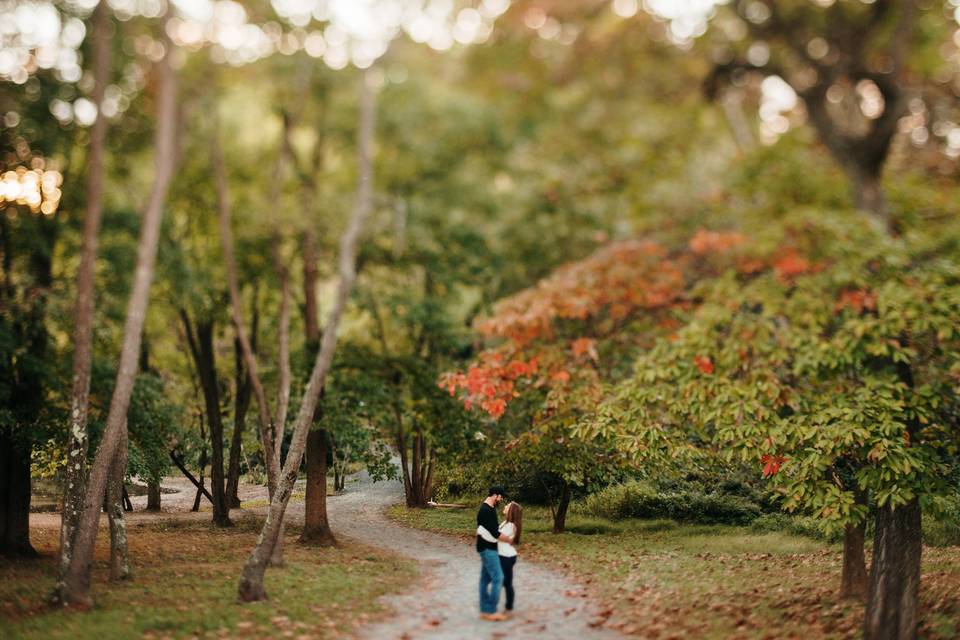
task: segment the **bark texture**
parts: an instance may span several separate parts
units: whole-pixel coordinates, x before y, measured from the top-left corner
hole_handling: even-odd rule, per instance
[[[888,505],[880,508],[877,514],[873,553],[863,632],[864,640],[912,640],[917,637],[918,607],[922,547],[921,514],[919,502],[916,498],[906,504],[893,509]]]
[[[73,554],[58,588],[59,601],[66,605],[89,607],[93,604],[90,592],[90,572],[100,512],[110,468],[125,433],[127,412],[136,374],[150,287],[154,272],[161,220],[174,165],[176,118],[176,74],[171,63],[173,43],[164,35],[165,55],[157,66],[158,80],[158,108],[154,184],[142,220],[132,289],[127,311],[119,365],[103,436],[90,470],[83,508],[75,533]]]
[[[161,485],[157,482],[149,481],[147,485],[147,501],[146,510],[157,512],[161,511]]]
[[[306,448],[306,468],[307,476],[306,485],[304,529],[300,538],[300,542],[325,546],[336,545],[336,540],[330,527],[326,508],[328,456],[330,452],[326,430],[314,429],[308,433]]]
[[[188,344],[197,372],[203,394],[211,443],[211,491],[213,506],[213,521],[218,527],[230,526],[229,507],[226,495],[224,472],[223,439],[223,428],[219,388],[220,384],[216,367],[214,337],[214,320],[205,319],[194,324],[185,310],[180,311]]]
[[[99,111],[91,128],[86,173],[86,196],[79,265],[77,274],[73,340],[73,372],[63,504],[60,538],[60,574],[64,573],[70,561],[74,532],[82,509],[85,492],[88,448],[87,424],[92,363],[92,332],[94,301],[94,281],[98,239],[103,207],[102,198],[104,175],[104,159],[108,121],[100,111],[110,79],[112,44],[110,10],[105,1],[96,5],[92,19],[92,67],[94,82],[92,98]]]
[[[128,457],[127,438],[125,434],[113,462],[108,481],[105,504],[105,510],[108,516],[110,536],[110,581],[119,581],[129,579],[131,575],[131,569],[124,516],[124,482]]]
[[[358,183],[355,205],[346,229],[341,238],[338,270],[340,278],[333,307],[321,341],[321,346],[303,396],[288,454],[276,492],[272,498],[268,514],[258,541],[244,567],[238,589],[239,598],[243,601],[257,601],[267,598],[263,580],[268,561],[281,529],[285,510],[302,461],[307,437],[314,415],[318,398],[331,365],[337,341],[338,327],[356,278],[356,249],[363,226],[372,209],[372,142],[375,123],[374,97],[368,73],[364,73],[361,84],[360,117],[358,136]]]
[[[850,598],[862,598],[867,592],[868,575],[866,568],[864,552],[865,530],[865,522],[854,525],[846,525],[844,533],[843,562],[841,581],[841,597]]]
[[[553,533],[563,533],[565,530],[565,523],[571,499],[572,489],[569,482],[564,481],[561,492],[558,504],[553,514]]]

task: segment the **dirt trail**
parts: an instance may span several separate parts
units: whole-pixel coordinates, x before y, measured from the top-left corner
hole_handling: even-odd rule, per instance
[[[579,640],[621,637],[609,630],[590,627],[591,606],[582,589],[557,572],[524,562],[522,556],[516,565],[514,582],[517,591],[516,614],[510,621],[495,623],[480,620],[478,606],[479,560],[472,544],[450,536],[413,530],[396,524],[384,515],[386,507],[403,501],[402,484],[395,482],[372,483],[362,473],[343,495],[330,500],[331,522],[340,524],[335,530],[338,535],[350,537],[369,545],[390,549],[418,560],[423,572],[421,582],[413,585],[408,593],[389,597],[386,602],[396,613],[391,618],[360,631],[360,637],[383,639],[464,639],[477,640],[491,638],[575,638]]]
[[[522,553],[515,570],[516,613],[509,621],[496,623],[479,620],[478,604],[479,559],[471,543],[446,535],[409,529],[394,522],[385,515],[386,507],[403,501],[402,485],[397,482],[372,482],[365,472],[351,478],[343,494],[328,499],[328,508],[336,535],[413,558],[420,564],[421,578],[405,593],[387,597],[384,602],[394,613],[386,619],[359,630],[357,637],[374,640],[485,640],[523,638],[574,638],[581,640],[622,637],[610,629],[590,627],[592,604],[581,587],[555,571],[523,561]],[[195,489],[185,480],[170,477],[162,486],[179,492],[162,494],[163,513],[140,512],[145,505],[145,497],[134,498],[136,511],[126,515],[130,523],[165,519],[210,519],[209,504],[204,503],[207,512],[190,513]],[[31,514],[31,526],[59,528],[59,514]],[[241,486],[240,496],[243,501],[266,499],[266,490],[260,486]],[[289,503],[288,512],[291,522],[302,523],[304,504],[300,501]],[[265,513],[266,506],[245,510],[246,513]],[[234,511],[231,516],[242,517],[240,512]]]

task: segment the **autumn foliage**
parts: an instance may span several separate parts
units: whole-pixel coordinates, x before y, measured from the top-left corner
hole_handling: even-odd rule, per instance
[[[492,315],[477,324],[477,330],[491,345],[464,371],[446,373],[440,382],[453,396],[459,393],[466,409],[479,408],[495,419],[503,416],[510,402],[528,388],[548,392],[543,419],[555,414],[572,400],[599,399],[604,370],[601,354],[607,345],[615,343],[628,332],[624,330],[637,320],[653,320],[653,332],[668,331],[678,325],[671,312],[689,309],[696,303],[689,296],[690,287],[704,270],[713,268],[705,256],[731,256],[745,244],[740,233],[699,230],[682,250],[672,252],[661,244],[647,240],[628,240],[611,243],[588,258],[565,265],[539,283],[500,302]],[[706,375],[714,368],[706,354],[697,364]]]

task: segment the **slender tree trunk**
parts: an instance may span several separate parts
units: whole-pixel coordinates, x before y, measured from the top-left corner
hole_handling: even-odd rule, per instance
[[[243,366],[239,343],[235,341],[236,362],[234,423],[230,446],[226,488],[226,499],[230,508],[239,508],[241,503],[238,495],[242,438],[246,416],[250,400],[250,385]]]
[[[267,475],[269,496],[274,496],[279,470],[279,462],[275,447],[273,436],[275,429],[270,414],[270,410],[258,368],[257,359],[246,331],[241,313],[238,273],[234,251],[234,244],[231,223],[231,215],[226,172],[218,138],[220,132],[216,130],[212,140],[212,161],[216,186],[218,214],[222,250],[224,255],[231,306],[231,316],[237,339],[240,343],[249,378],[258,407],[258,425]]]
[[[419,426],[411,439],[412,451],[412,458],[410,464],[410,494],[407,499],[408,506],[416,508],[426,508],[430,497],[432,481],[432,464],[430,450],[423,432]]]
[[[162,510],[161,505],[161,486],[159,482],[153,481],[147,481],[147,503],[146,510],[149,511],[158,512]]]
[[[313,343],[315,349],[319,347],[320,332],[319,325],[319,308],[316,289],[318,280],[318,256],[316,232],[312,224],[308,224],[302,238],[303,276],[304,308],[304,320],[305,332],[308,343]]]
[[[396,442],[401,464],[401,474],[404,487],[406,507],[415,507],[414,491],[408,460],[407,447],[407,435],[403,427],[402,418],[399,414],[399,408],[394,408],[397,426]]]
[[[128,457],[126,433],[117,451],[111,468],[107,486],[105,510],[108,516],[110,536],[110,581],[119,581],[129,579],[131,575],[131,569],[124,516],[123,491]]]
[[[569,482],[563,480],[563,486],[559,502],[554,514],[553,529],[553,533],[563,533],[565,530],[565,522],[567,513],[571,498],[571,487]]]
[[[894,509],[888,505],[880,508],[877,514],[873,553],[863,632],[865,640],[914,640],[917,636],[918,610],[918,598],[921,570],[920,564],[922,549],[921,513],[918,499],[914,499],[908,503]]]
[[[326,481],[328,462],[328,457],[332,457],[330,437],[326,430],[313,428],[307,437],[305,463],[307,475],[306,486],[304,528],[299,542],[325,546],[336,545],[336,540],[330,527],[327,510]],[[316,237],[312,225],[308,224],[301,245],[303,260],[304,320],[307,348],[313,354],[319,349],[320,333],[316,293],[317,273],[317,260]],[[314,426],[323,419],[319,402],[313,418]],[[312,194],[316,189],[305,190],[308,195]],[[319,395],[323,397],[323,389]]]
[[[251,386],[250,379],[245,370],[242,349],[239,340],[235,338],[234,342],[235,364],[235,396],[234,427],[231,439],[226,491],[229,508],[239,508],[241,504],[238,494],[240,470],[240,460],[242,453],[242,437],[245,426],[246,415],[249,408],[251,397]],[[251,346],[256,354],[259,323],[259,313],[257,287],[254,287],[251,308]]]
[[[319,429],[312,429],[307,436],[306,453],[306,464],[307,478],[305,504],[305,515],[304,528],[299,542],[328,546],[336,544],[335,538],[330,528],[326,508],[326,488],[327,464],[329,449],[326,431]]]
[[[186,467],[182,459],[172,450],[170,454],[171,459],[177,467],[183,474],[196,488],[199,496],[206,497],[211,504],[213,503],[213,497],[205,488],[202,481],[202,474],[200,480],[193,476]],[[197,511],[200,505],[196,503],[192,511]]]
[[[105,1],[96,6],[92,19],[92,61],[94,84],[92,98],[99,112],[91,129],[87,164],[85,213],[76,286],[76,298],[74,311],[73,358],[73,375],[67,449],[67,456],[60,538],[60,559],[59,572],[62,577],[70,561],[74,532],[82,509],[85,492],[88,445],[87,421],[92,360],[92,325],[93,321],[95,265],[99,230],[103,207],[102,200],[107,121],[101,110],[110,76],[112,39],[111,35],[110,10]]]
[[[0,555],[8,557],[37,557],[37,553],[31,545],[29,537],[29,510],[31,490],[30,459],[29,451],[12,436],[8,428],[0,428]]]
[[[223,456],[223,430],[219,391],[219,381],[216,367],[214,341],[214,321],[209,319],[197,322],[195,328],[186,311],[181,309],[180,313],[182,318],[189,348],[195,364],[203,393],[211,443],[211,494],[213,498],[213,522],[220,527],[231,526],[228,503],[225,490]]]
[[[433,497],[433,493],[432,489],[433,485],[434,459],[428,445],[428,452],[424,484],[423,492],[425,504]]]
[[[202,446],[198,461],[198,470],[199,480],[197,484],[197,490],[191,512],[198,512],[202,501],[202,497],[206,496],[212,505],[214,501],[213,497],[206,489],[204,476],[207,463],[207,445],[206,434],[204,428],[203,414],[201,412],[200,417],[200,435]]]
[[[358,152],[358,182],[356,202],[347,227],[340,240],[339,271],[340,278],[334,303],[314,366],[303,396],[288,454],[276,492],[271,501],[270,508],[259,539],[244,567],[238,591],[241,601],[256,601],[266,599],[263,579],[267,564],[281,528],[286,507],[301,465],[307,437],[314,417],[317,401],[332,362],[337,340],[337,330],[356,278],[356,249],[363,226],[372,209],[372,141],[374,129],[374,98],[369,74],[365,73],[362,79]]]
[[[171,61],[175,45],[165,36],[166,53],[157,67],[159,76],[156,146],[156,164],[153,189],[142,219],[136,264],[124,331],[119,366],[103,435],[90,470],[83,510],[75,532],[73,554],[58,590],[60,603],[89,608],[92,604],[90,593],[90,572],[100,512],[110,467],[125,432],[127,411],[133,387],[147,307],[150,286],[153,276],[161,221],[168,188],[173,173],[176,118],[176,76]]]
[[[281,297],[278,330],[278,358],[279,380],[277,394],[277,407],[273,425],[274,457],[279,465],[281,459],[281,448],[283,441],[290,398],[291,382],[291,369],[289,351],[290,297],[289,274],[281,256],[281,238],[276,232],[273,236],[272,249],[275,271],[280,281]],[[280,532],[274,545],[270,561],[273,566],[283,566],[284,531],[285,523],[280,522]]]

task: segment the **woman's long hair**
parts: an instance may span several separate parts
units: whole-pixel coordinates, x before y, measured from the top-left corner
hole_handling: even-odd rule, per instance
[[[512,544],[516,546],[520,544],[522,527],[522,508],[520,504],[515,502],[512,502],[507,505],[505,517],[505,521],[508,522],[513,523],[516,529]]]

